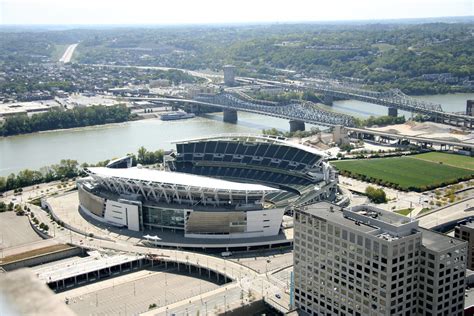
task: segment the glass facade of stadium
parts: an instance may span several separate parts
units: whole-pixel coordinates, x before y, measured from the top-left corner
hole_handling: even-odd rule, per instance
[[[157,228],[165,228],[181,230],[185,230],[185,218],[186,210],[170,209],[157,207],[147,206],[142,207],[143,220],[143,224],[146,228],[150,229]]]

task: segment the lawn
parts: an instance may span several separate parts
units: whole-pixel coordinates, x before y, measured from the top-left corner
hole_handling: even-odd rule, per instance
[[[467,179],[472,177],[474,173],[472,170],[454,167],[450,165],[433,162],[423,159],[418,159],[419,154],[413,156],[354,160],[333,161],[331,163],[340,171],[341,175],[345,175],[366,181],[394,187],[404,190],[423,191],[433,188],[457,182],[462,179]]]
[[[408,208],[404,209],[396,210],[394,212],[399,214],[401,215],[408,216],[413,210],[413,208]]]
[[[414,158],[426,160],[437,163],[441,163],[455,167],[467,169],[474,170],[474,158],[472,157],[461,155],[452,154],[437,152],[431,152],[422,154],[411,156]]]

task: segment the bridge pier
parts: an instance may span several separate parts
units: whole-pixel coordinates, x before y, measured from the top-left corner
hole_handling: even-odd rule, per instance
[[[322,103],[329,106],[332,106],[333,104],[334,99],[332,95],[324,94],[322,98]]]
[[[223,121],[229,123],[237,123],[238,119],[237,111],[236,110],[228,109],[224,109],[223,112]]]
[[[190,112],[196,114],[200,114],[200,106],[195,104],[190,104]]]
[[[303,131],[305,130],[305,123],[303,121],[295,120],[291,120],[289,121],[290,127],[290,132]]]
[[[398,115],[398,109],[394,107],[389,107],[388,110],[388,116],[393,117],[397,117]]]

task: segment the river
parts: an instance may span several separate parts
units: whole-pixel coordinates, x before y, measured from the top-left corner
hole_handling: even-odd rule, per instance
[[[84,162],[94,163],[103,160],[122,156],[128,153],[136,153],[140,145],[150,150],[175,148],[171,141],[227,133],[257,133],[264,129],[275,128],[286,131],[290,128],[287,120],[247,113],[239,112],[239,120],[237,124],[223,123],[221,114],[208,115],[187,120],[175,121],[162,121],[158,119],[152,119],[116,124],[65,130],[44,132],[0,138],[0,177],[26,169],[38,169],[44,166],[58,163],[61,159],[68,158]],[[361,117],[366,117],[372,115],[386,115],[387,108],[366,103],[350,100],[334,102],[333,110],[343,112]],[[465,111],[466,100],[474,98],[474,93],[466,94],[438,95],[420,97],[429,101],[441,103],[445,111]]]

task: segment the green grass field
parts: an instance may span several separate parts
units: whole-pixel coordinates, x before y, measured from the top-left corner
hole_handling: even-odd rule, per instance
[[[423,154],[417,155],[401,157],[355,160],[336,161],[330,162],[343,174],[370,182],[375,182],[383,185],[396,186],[400,189],[407,190],[423,191],[456,182],[461,179],[466,179],[472,177],[474,173],[472,169],[455,167],[451,165],[469,166],[474,158],[448,154],[427,156]],[[440,161],[444,159],[442,164],[432,161]],[[467,158],[471,160],[462,159]]]
[[[422,154],[416,155],[411,157],[430,161],[437,163],[441,163],[452,166],[460,168],[474,170],[474,159],[473,157],[437,152],[431,152]]]

